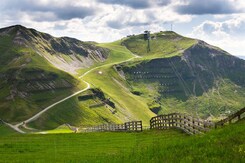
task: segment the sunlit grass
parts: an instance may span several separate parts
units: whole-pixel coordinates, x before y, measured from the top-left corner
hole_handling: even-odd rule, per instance
[[[144,39],[143,35],[140,35],[132,36],[122,41],[122,44],[126,46],[130,51],[147,59],[159,58],[170,57],[178,55],[182,55],[182,52],[196,43],[197,41],[193,39],[187,38],[170,31],[165,31],[167,32],[163,32],[152,34],[151,33],[152,38],[153,36],[157,39],[151,39],[150,42],[150,52],[147,52],[147,47],[148,43]]]
[[[204,135],[189,136],[177,130],[150,131],[146,131],[138,133],[125,133],[117,132],[113,133],[107,132],[101,133],[61,134],[31,135],[0,136],[0,153],[1,161],[10,161],[14,156],[14,161],[19,161],[21,162],[27,160],[31,162],[62,162],[66,161],[75,162],[200,162],[244,162],[245,156],[245,145],[244,141],[245,137],[245,132],[244,121],[218,129],[216,129]]]

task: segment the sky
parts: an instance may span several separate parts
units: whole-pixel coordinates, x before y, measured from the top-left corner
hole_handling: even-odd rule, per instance
[[[50,33],[52,35],[58,37],[64,36],[73,37],[83,41],[109,42],[117,40],[128,35],[142,33],[145,29],[154,32],[167,30],[171,30],[172,23],[172,30],[182,35],[203,40],[210,44],[217,46],[225,50],[234,55],[245,57],[245,0],[0,0],[0,28],[18,24],[44,32]]]

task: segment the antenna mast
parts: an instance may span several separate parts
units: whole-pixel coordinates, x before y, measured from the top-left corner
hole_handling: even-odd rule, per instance
[[[150,52],[150,37],[151,39],[150,35],[150,31],[144,31],[144,39],[147,40],[148,44],[147,45],[147,53]]]

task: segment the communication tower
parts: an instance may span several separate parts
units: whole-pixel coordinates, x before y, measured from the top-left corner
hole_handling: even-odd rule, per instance
[[[147,47],[147,52],[150,52],[150,42],[151,36],[150,35],[150,31],[144,31],[144,40],[146,40],[148,42]]]

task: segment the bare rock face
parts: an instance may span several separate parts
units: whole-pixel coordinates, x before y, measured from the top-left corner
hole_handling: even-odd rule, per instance
[[[39,51],[39,54],[46,58],[46,59],[58,68],[73,74],[76,74],[76,70],[83,68],[87,68],[98,62],[104,62],[107,58],[109,54],[109,50],[104,48],[102,48],[92,44],[88,44],[75,39],[68,38],[64,37],[66,38],[53,39],[53,37],[47,44],[43,45],[42,45],[41,49],[44,49],[44,51]],[[51,46],[46,46],[49,45]]]
[[[27,40],[24,40],[26,39],[22,37],[21,31],[17,31],[16,35],[13,40],[13,44],[15,44],[19,46],[23,46],[27,47]]]

